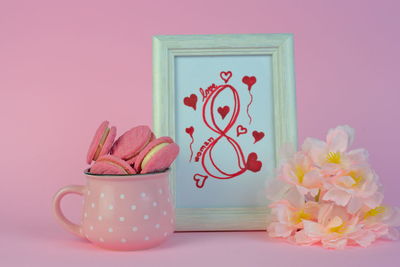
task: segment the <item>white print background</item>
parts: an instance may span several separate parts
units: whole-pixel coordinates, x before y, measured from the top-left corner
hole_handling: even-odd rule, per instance
[[[271,56],[184,56],[176,57],[175,63],[176,117],[176,142],[181,146],[181,151],[176,161],[176,199],[178,208],[199,208],[263,206],[267,203],[265,197],[265,182],[270,177],[275,165],[274,158],[274,137]],[[211,84],[221,85],[225,83],[220,77],[220,71],[232,71],[232,76],[228,83],[237,89],[239,94],[241,105],[240,113],[236,122],[227,134],[238,142],[242,149],[246,160],[249,153],[256,152],[263,165],[262,169],[256,173],[249,171],[231,179],[222,180],[208,177],[203,188],[197,188],[193,179],[195,173],[206,175],[200,163],[194,161],[195,155],[206,140],[210,137],[219,137],[216,133],[211,131],[203,122],[201,114],[203,101],[199,88],[207,89]],[[220,168],[228,172],[234,172],[238,170],[236,156],[230,144],[224,140],[218,143],[213,150],[213,158]],[[233,97],[231,91],[226,89],[216,98],[214,111],[217,124],[222,128],[230,120],[233,110]],[[249,109],[253,120],[250,126],[246,110],[247,105],[251,99],[246,85],[242,83],[242,77],[247,76],[256,76],[257,82],[252,86],[253,102]],[[183,104],[183,99],[192,94],[196,94],[198,98],[196,111]],[[194,127],[193,161],[189,163],[190,155],[189,145],[191,141],[190,137],[184,130],[190,126]],[[230,106],[230,111],[223,121],[216,108],[226,105]],[[265,137],[254,145],[253,130],[265,132]],[[248,133],[237,137],[235,128],[240,124],[249,129]]]

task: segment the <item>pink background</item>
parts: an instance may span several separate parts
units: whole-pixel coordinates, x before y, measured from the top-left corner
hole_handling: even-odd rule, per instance
[[[34,1],[2,0],[0,4],[0,109],[2,128],[1,148],[2,184],[0,188],[0,266],[46,264],[55,266],[54,261],[63,261],[56,266],[85,263],[105,266],[117,262],[122,266],[129,263],[168,263],[175,265],[195,259],[196,264],[202,265],[214,257],[216,262],[241,265],[245,263],[262,264],[274,262],[274,266],[304,262],[310,265],[324,260],[333,265],[344,261],[343,256],[351,255],[354,261],[371,266],[378,262],[385,266],[400,260],[398,253],[399,242],[391,243],[382,242],[366,250],[353,250],[334,253],[316,248],[299,248],[269,241],[262,232],[242,233],[176,234],[169,242],[154,250],[136,253],[118,253],[99,250],[63,231],[55,222],[51,213],[51,198],[58,188],[71,183],[84,184],[82,171],[85,167],[85,154],[94,130],[103,119],[107,119],[117,126],[120,133],[137,124],[151,124],[152,36],[159,34],[271,33],[295,33],[295,51],[299,136],[300,143],[306,136],[323,137],[328,129],[339,124],[348,124],[356,128],[357,132],[355,147],[365,147],[370,151],[372,163],[384,183],[387,203],[400,205],[398,167],[400,143],[398,65],[400,61],[399,1],[253,1],[217,1],[213,0],[193,1],[70,1],[38,0]],[[65,200],[66,214],[77,220],[79,199],[72,197]]]

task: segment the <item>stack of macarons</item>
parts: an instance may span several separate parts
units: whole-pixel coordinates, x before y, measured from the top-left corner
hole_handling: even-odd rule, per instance
[[[87,163],[92,165],[89,170],[90,173],[97,174],[111,174],[118,175],[141,174],[166,171],[176,158],[179,152],[179,146],[169,137],[164,137],[156,138],[151,129],[147,126],[138,126],[129,130],[122,135],[114,142],[116,135],[116,127],[109,127],[109,121],[104,121],[97,130],[90,145],[87,155]]]

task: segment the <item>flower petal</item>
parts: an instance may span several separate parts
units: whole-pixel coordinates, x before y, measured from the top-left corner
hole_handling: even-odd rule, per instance
[[[364,204],[368,206],[368,207],[372,209],[377,207],[380,206],[383,200],[384,196],[381,192],[376,192],[375,194],[369,197],[364,199]]]
[[[326,143],[320,140],[313,138],[306,138],[302,146],[302,150],[308,155],[315,164],[321,166],[324,162],[326,158],[327,152],[328,154]]]
[[[369,231],[358,231],[357,235],[356,235],[351,239],[353,240],[358,244],[363,247],[367,247],[373,243],[371,242],[374,242],[376,238],[376,236],[373,232]]]
[[[292,186],[286,183],[280,179],[274,179],[267,183],[266,190],[266,195],[268,200],[275,201],[282,199],[285,194],[289,191]]]
[[[348,193],[342,190],[335,188],[333,188],[328,191],[327,191],[323,197],[323,200],[328,201],[332,201],[341,206],[346,206],[349,202],[351,198],[351,194]]]
[[[397,229],[393,227],[389,227],[388,232],[384,237],[387,239],[392,240],[398,240],[400,238],[400,234],[398,230]]]
[[[347,206],[347,211],[352,214],[354,214],[358,212],[363,206],[363,202],[358,198],[356,197],[352,197]]]
[[[269,224],[267,228],[267,233],[268,231],[269,236],[274,237],[283,237],[285,238],[290,236],[293,231],[293,228],[292,228],[287,225],[276,222],[273,222]]]
[[[363,149],[354,149],[356,150],[349,151],[347,154],[347,156],[351,164],[365,164],[368,160],[369,155],[367,150]]]
[[[354,138],[354,129],[346,125],[342,126],[339,126],[333,129],[330,129],[327,136],[327,144],[329,148],[329,151],[338,152],[345,152],[352,143]]]
[[[325,238],[321,240],[323,247],[333,249],[342,249],[346,247],[348,240],[345,238],[339,238],[335,239],[327,238],[325,240]]]
[[[348,176],[342,176],[337,179],[337,181],[339,186],[343,186],[342,185],[347,188],[352,186],[356,184],[355,180],[352,177]]]
[[[305,234],[311,238],[317,238],[322,236],[324,231],[324,229],[322,225],[318,223],[311,221],[307,220],[303,220],[303,225],[305,233]]]
[[[312,170],[304,175],[303,180],[303,186],[307,188],[317,188],[321,187],[322,183],[322,178],[318,170]]]
[[[296,232],[294,238],[294,239],[297,244],[306,245],[311,245],[319,241],[319,238],[312,238],[306,234],[304,230],[299,230],[301,231]]]

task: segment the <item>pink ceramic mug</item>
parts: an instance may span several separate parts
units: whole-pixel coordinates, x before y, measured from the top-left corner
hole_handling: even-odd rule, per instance
[[[53,199],[53,207],[54,213],[59,222],[69,231],[79,236],[87,239],[99,247],[115,250],[137,250],[153,247],[164,241],[175,230],[175,214],[168,181],[169,170],[165,172],[139,175],[98,175],[86,173],[87,181],[86,186],[75,185],[67,186],[59,190]],[[60,205],[61,199],[69,193],[84,195],[84,205],[82,219],[82,223],[78,225],[71,222],[63,215]]]

